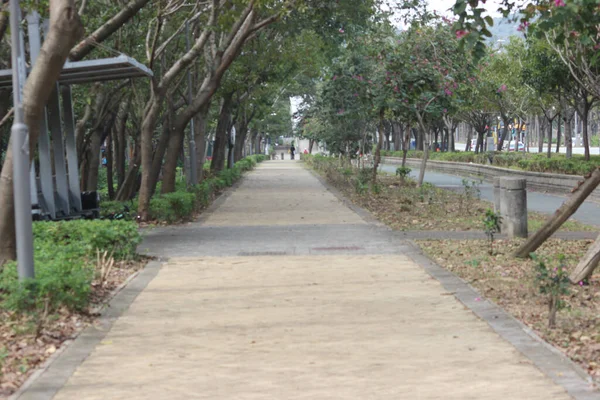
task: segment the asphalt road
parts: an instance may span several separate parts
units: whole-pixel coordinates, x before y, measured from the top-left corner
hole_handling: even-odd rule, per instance
[[[528,210],[542,213],[551,214],[555,212],[562,204],[566,200],[566,196],[555,195],[528,190]],[[453,190],[462,190],[464,186],[462,183],[463,177],[447,174],[437,172],[427,171],[425,175],[425,181],[430,183],[436,186]],[[586,224],[600,227],[600,204],[587,200],[579,209],[572,218]],[[481,199],[493,202],[493,187],[491,183],[487,182],[483,182],[479,185],[481,193]],[[382,165],[380,170],[390,173],[395,173],[397,165]],[[418,179],[419,169],[414,168],[410,174],[414,179]],[[478,180],[473,178],[467,178],[470,180]]]

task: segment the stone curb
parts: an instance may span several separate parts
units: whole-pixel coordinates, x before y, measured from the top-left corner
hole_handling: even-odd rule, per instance
[[[149,283],[158,273],[164,261],[151,261],[131,279],[125,282],[121,289],[112,299],[104,309],[98,320],[81,332],[74,340],[64,343],[60,350],[48,360],[44,366],[33,374],[21,387],[17,392],[10,396],[8,400],[51,400],[64,385],[76,370],[94,350],[110,330],[113,324],[133,302],[138,295],[144,290]]]
[[[390,230],[392,229],[378,220],[367,210],[355,204],[350,200],[340,191],[328,182],[308,166],[303,163],[303,167],[314,177],[330,192],[341,202],[347,207],[349,208],[363,219],[366,223],[377,226],[378,228],[382,228],[386,230]]]
[[[528,327],[513,317],[493,302],[482,297],[475,289],[453,273],[438,265],[425,255],[414,241],[409,241],[413,250],[406,254],[409,257],[430,275],[441,283],[443,287],[465,306],[486,323],[501,337],[508,342],[527,358],[545,375],[558,385],[562,387],[576,400],[600,400],[600,393],[594,387],[592,379],[584,370],[553,346],[543,340]]]
[[[574,175],[556,174],[525,171],[487,165],[468,163],[428,160],[427,165],[427,170],[431,170],[459,176],[475,176],[491,182],[495,176],[507,176],[526,179],[528,188],[537,191],[570,195],[571,191],[585,177]],[[382,164],[396,165],[401,163],[401,159],[393,157],[382,157]],[[413,167],[420,167],[421,159],[407,159],[407,165]],[[600,199],[600,189],[596,189],[591,196],[596,199]]]

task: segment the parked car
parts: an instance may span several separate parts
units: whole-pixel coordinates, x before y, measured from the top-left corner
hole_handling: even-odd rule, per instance
[[[508,147],[508,151],[515,151],[516,143],[517,142],[511,141]],[[518,144],[518,151],[521,152],[525,151],[525,147],[524,143],[519,141]]]

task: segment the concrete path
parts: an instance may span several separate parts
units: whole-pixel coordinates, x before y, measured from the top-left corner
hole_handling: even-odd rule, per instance
[[[197,223],[175,228],[157,229],[148,235],[141,249],[168,259],[148,286],[142,291],[56,395],[56,400],[127,399],[439,399],[571,399],[564,389],[554,382],[567,375],[572,389],[584,380],[572,377],[554,353],[526,334],[517,323],[485,301],[477,301],[494,321],[509,321],[496,330],[516,335],[513,343],[543,355],[542,361],[526,357],[452,295],[455,291],[473,300],[475,292],[446,272],[439,273],[449,278],[445,288],[415,261],[414,248],[346,206],[298,162],[266,162],[244,179],[241,185]],[[547,377],[538,367],[553,372]]]
[[[566,199],[566,196],[555,195],[528,190],[528,210],[548,214],[553,214],[563,203]],[[436,186],[452,190],[463,190],[462,177],[454,175],[431,171],[426,171],[424,180]],[[578,221],[586,224],[600,227],[600,204],[589,200],[582,204],[572,218]],[[482,199],[492,202],[494,201],[492,184],[484,181],[479,186]],[[390,173],[395,173],[397,165],[389,165],[385,164],[381,166],[381,170]],[[420,169],[416,168],[411,171],[411,177],[417,179],[419,174]],[[473,178],[466,179],[478,181]]]

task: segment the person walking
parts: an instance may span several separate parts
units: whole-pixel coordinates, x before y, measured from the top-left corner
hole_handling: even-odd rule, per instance
[[[292,160],[296,159],[295,158],[295,150],[296,150],[293,144],[292,144],[290,149],[291,159]]]

